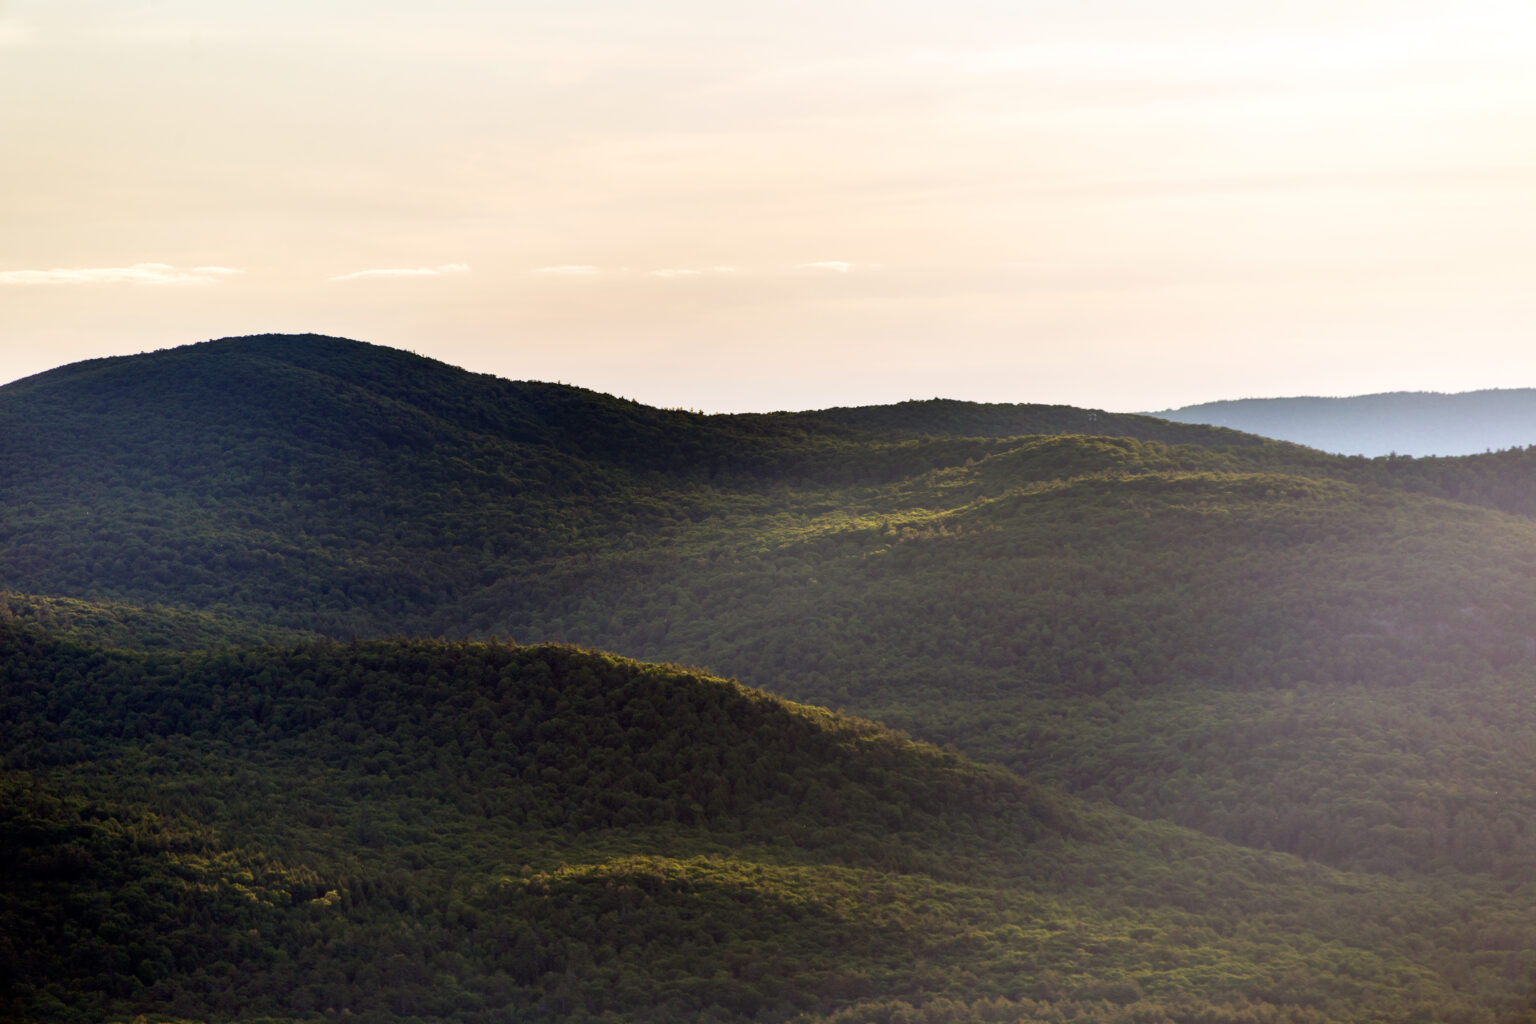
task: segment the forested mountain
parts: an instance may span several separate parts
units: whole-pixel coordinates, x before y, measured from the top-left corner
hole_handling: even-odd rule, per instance
[[[1448,459],[1348,458],[1220,429],[1058,407],[929,402],[809,413],[718,416],[659,410],[579,389],[485,378],[399,351],[317,336],[266,336],[73,365],[0,388],[0,618],[9,678],[6,754],[31,838],[47,889],[17,887],[8,912],[26,914],[74,885],[116,885],[47,853],[68,835],[92,844],[161,825],[216,864],[270,863],[336,880],[371,858],[384,874],[449,866],[389,920],[427,913],[416,950],[448,941],[462,962],[416,956],[409,1006],[350,992],[336,1004],[313,941],[382,956],[380,917],[359,909],[345,934],[281,924],[269,954],[308,995],[302,1004],[250,991],[249,1014],[447,1016],[444,972],[480,994],[459,1019],[492,1019],[498,999],[529,1014],[689,1015],[778,1021],[798,1012],[852,1021],[922,1019],[940,993],[960,1019],[1088,1019],[1095,984],[1109,985],[1104,1020],[1502,1020],[1536,960],[1526,929],[1536,834],[1536,449]],[[609,858],[665,858],[716,881],[748,862],[791,904],[789,872],[820,891],[849,931],[816,933],[848,960],[811,979],[788,967],[743,997],[740,922],[705,926],[718,948],[710,989],[681,967],[632,983],[629,938],[612,944],[616,966],[511,971],[486,949],[451,945],[448,905],[482,906],[501,849],[552,879],[561,859],[610,888]],[[539,730],[538,721],[622,714],[608,703],[628,673],[698,687],[865,742],[796,741],[788,778],[868,777],[850,750],[892,749],[914,759],[860,808],[731,776],[710,725],[689,718],[647,763],[632,820],[566,768],[593,755],[616,772],[636,755],[597,724]],[[189,980],[206,958],[172,950],[136,986],[81,978],[24,1005],[51,1020],[179,1003],[183,1016],[234,1014],[211,999],[222,983]],[[561,649],[372,642],[391,634],[557,641],[698,666],[791,699],[846,709],[1013,770],[1009,778],[880,732],[714,682]],[[552,657],[590,666],[582,710],[554,712],[518,679]],[[1154,920],[1067,948],[1039,920],[1120,921],[1147,900]],[[395,696],[385,730],[340,681],[372,673]],[[970,979],[944,987],[912,968],[914,954],[955,965],[975,953]],[[1164,977],[1185,949],[1229,952],[1235,966]],[[492,662],[513,688],[481,716],[472,698]],[[979,778],[982,796],[941,795],[924,772]],[[590,950],[594,933],[565,917],[540,933]],[[905,921],[875,953],[850,938],[872,922]],[[1316,950],[1371,959],[1324,980]],[[165,881],[181,870],[148,845],[137,869]],[[438,823],[475,851],[424,849]],[[662,759],[724,788],[657,775]],[[373,815],[404,824],[380,836],[358,824]],[[156,709],[130,734],[134,694]],[[397,656],[439,666],[392,676]],[[958,888],[924,913],[926,886]],[[796,941],[788,924],[753,955]],[[930,926],[954,945],[929,949]]]
[[[1482,390],[1451,394],[1431,392],[1396,392],[1347,397],[1299,397],[1218,401],[1157,412],[1151,415],[1181,423],[1214,425],[1311,446],[1326,451],[1350,455],[1454,456],[1536,445],[1536,388]]]
[[[88,647],[27,628],[0,627],[0,742],[7,753],[0,805],[6,1015],[16,1019],[86,1021],[153,1013],[188,1019],[763,1021],[1365,1021],[1390,1016],[1489,1022],[1519,1007],[1536,926],[1499,885],[1406,883],[1341,874],[1051,796],[1012,774],[914,743],[875,725],[784,702],[721,680],[560,647],[394,641],[154,655]]]
[[[967,406],[940,402],[813,414],[713,417],[659,410],[573,388],[478,376],[396,350],[320,337],[271,336],[220,341],[139,356],[79,363],[0,388],[0,499],[7,511],[0,552],[0,580],[14,590],[177,604],[333,633],[426,628],[449,604],[541,565],[620,544],[666,540],[726,511],[736,493],[759,495],[771,487],[870,485],[982,456],[1001,443],[931,432],[950,420],[997,435],[1027,422],[1036,433],[1081,429],[1086,413],[1057,407]],[[1131,436],[1182,439],[1231,438],[1231,433],[1105,413],[1104,422]],[[891,434],[870,434],[860,424],[872,417]]]

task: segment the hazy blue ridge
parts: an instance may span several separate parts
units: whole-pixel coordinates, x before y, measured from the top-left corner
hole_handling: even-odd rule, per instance
[[[1460,456],[1536,444],[1536,388],[1482,390],[1451,394],[1432,392],[1395,392],[1340,398],[1324,397],[1258,398],[1210,402],[1151,413],[1155,417],[1183,423],[1218,426],[1300,444],[1343,455]]]

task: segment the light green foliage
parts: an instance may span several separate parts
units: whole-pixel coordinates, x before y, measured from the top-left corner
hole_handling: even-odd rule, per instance
[[[0,778],[0,932],[9,944],[8,1014],[37,1021],[97,1020],[147,1011],[196,1019],[358,1018],[487,1021],[546,1013],[558,1019],[852,1020],[857,1013],[1015,1014],[1008,1021],[1164,1013],[1174,1020],[1376,1020],[1381,1013],[1486,1022],[1517,1001],[1536,928],[1499,889],[1471,884],[1403,883],[1330,871],[1049,795],[1016,777],[909,740],[874,724],[784,702],[721,680],[560,647],[393,642],[171,655],[104,651],[1,627],[7,718],[0,731],[11,765]]]

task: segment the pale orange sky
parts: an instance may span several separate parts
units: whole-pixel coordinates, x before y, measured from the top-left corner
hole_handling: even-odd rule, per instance
[[[0,382],[80,359],[265,331],[316,331],[401,347],[502,377],[562,380],[660,405],[720,410],[803,408],[935,396],[1147,410],[1228,397],[1536,385],[1536,9],[1527,2],[993,2],[592,3],[174,0],[143,2],[0,2]]]

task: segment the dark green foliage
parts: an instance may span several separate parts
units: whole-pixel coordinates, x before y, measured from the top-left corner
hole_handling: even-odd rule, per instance
[[[12,1003],[43,1019],[98,1020],[104,1013],[309,1018],[344,1007],[361,1017],[517,1018],[903,1020],[1487,1020],[1523,986],[1533,947],[1523,924],[1536,857],[1536,632],[1536,449],[1432,460],[1340,458],[1234,433],[1075,409],[934,402],[828,412],[718,417],[659,410],[573,388],[493,380],[388,349],[325,338],[272,336],[81,364],[0,388],[0,625],[6,639],[1,753],[15,775],[9,922],[48,912],[53,943],[12,950],[32,967]],[[410,633],[566,641],[727,672],[768,691],[855,711],[1008,766],[1035,786],[864,725],[708,678],[565,649],[410,642],[253,646]],[[143,954],[122,981],[69,894],[125,889],[146,878]],[[1262,855],[1049,796],[1048,784],[1309,863]],[[253,926],[263,938],[245,981],[187,950]],[[290,894],[265,909],[226,899],[236,884]],[[155,828],[176,847],[112,845]],[[192,885],[184,855],[209,865]]]
[[[233,650],[173,655],[104,652],[0,626],[0,678],[11,719],[0,725],[6,768],[36,770],[102,761],[149,747],[175,767],[180,757],[197,767],[201,751],[224,741],[261,750],[280,763],[361,764],[384,793],[397,791],[390,780],[408,776],[411,788],[469,801],[478,812],[530,828],[601,829],[659,822],[720,823],[765,841],[784,837],[784,822],[794,819],[793,833],[944,833],[949,815],[1005,815],[1007,836],[1028,840],[1033,819],[1056,824],[1063,816],[1028,784],[994,768],[987,771],[864,722],[785,702],[725,681],[564,648],[428,642],[313,643],[290,651]],[[899,784],[903,811],[894,816],[881,790]]]
[[[17,590],[181,605],[341,635],[432,626],[439,610],[499,579],[516,578],[560,558],[676,537],[724,510],[723,496],[793,482],[879,482],[981,457],[998,444],[935,433],[942,424],[919,418],[925,439],[888,439],[844,424],[829,432],[807,415],[708,417],[659,410],[577,389],[477,376],[395,350],[312,336],[266,336],[78,364],[0,388],[0,501],[8,511],[0,532],[0,577]],[[1072,410],[1001,406],[981,423],[1027,419],[1039,429],[1080,419]],[[1150,432],[1226,439],[1239,435],[1130,417]]]
[[[219,846],[208,828],[162,817],[139,807],[101,803],[28,777],[0,774],[0,899],[0,962],[4,971],[0,1011],[9,1019],[101,1020],[129,1005],[155,1006],[163,1011],[195,1006],[230,1014],[238,1008],[239,978],[272,966],[271,942],[258,939],[282,920],[278,908],[306,900],[316,881],[306,873],[285,870],[260,857],[237,857]]]
[[[875,725],[788,703],[722,680],[566,648],[394,641],[180,654],[104,651],[13,628],[0,630],[6,769],[0,776],[0,934],[7,937],[6,1013],[30,1021],[85,1021],[148,1014],[196,1019],[523,1020],[716,1020],[991,1019],[1299,1020],[1376,1020],[1381,1007],[1440,1020],[1487,1021],[1518,999],[1536,928],[1493,887],[1396,884],[1321,870],[1048,796],[1016,777],[913,742]]]
[[[1352,460],[1350,470],[1357,479],[1527,516],[1536,516],[1536,447],[1525,447],[1456,458],[1392,458],[1369,460]]]
[[[1536,527],[1529,521],[1336,480],[1267,473],[1187,472],[1184,464],[1209,457],[1123,441],[1059,439],[1031,443],[886,495],[882,512],[803,502],[693,559],[653,548],[612,554],[487,591],[464,608],[471,626],[488,631],[551,636],[714,666],[795,698],[845,707],[1008,764],[1029,775],[1259,847],[1288,850],[1341,866],[1398,872],[1449,867],[1519,876],[1536,866],[1536,809],[1516,795],[1536,790],[1536,770],[1523,754],[1536,730],[1529,694],[1536,609]],[[1324,719],[1318,707],[1351,709],[1343,721]],[[1473,841],[1468,825],[1501,822]]]
[[[1060,406],[985,404],[939,399],[884,406],[833,409],[795,414],[792,421],[822,430],[839,430],[880,438],[976,437],[989,438],[1060,434],[1101,435],[1180,444],[1257,446],[1265,444],[1263,438],[1230,430],[1183,424],[1141,415],[1112,413]]]
[[[296,631],[171,607],[147,607],[120,602],[85,601],[78,599],[14,593],[0,590],[0,623],[12,625],[35,625],[57,635],[67,635],[97,646],[151,649],[188,649],[300,640],[306,635]]]

